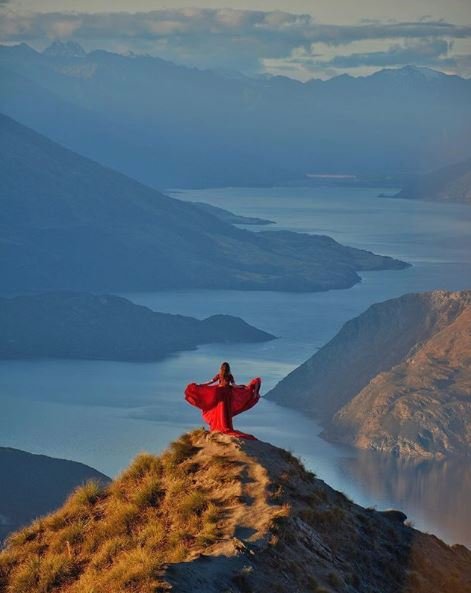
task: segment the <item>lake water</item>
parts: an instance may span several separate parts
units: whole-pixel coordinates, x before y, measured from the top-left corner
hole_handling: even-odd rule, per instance
[[[469,288],[471,284],[471,207],[376,198],[381,189],[321,188],[279,188],[261,189],[242,188],[177,192],[174,197],[194,201],[204,201],[246,215],[271,219],[278,224],[263,229],[283,229],[328,234],[342,243],[397,257],[412,263],[414,267],[399,271],[370,272],[362,274],[362,282],[351,289],[309,294],[225,291],[186,291],[124,295],[134,301],[160,311],[191,315],[200,318],[217,313],[236,314],[260,328],[275,334],[279,339],[265,344],[207,345],[190,352],[181,353],[159,363],[129,363],[55,360],[0,362],[0,445],[86,462],[112,476],[124,468],[139,450],[158,452],[181,433],[202,424],[197,410],[184,403],[182,391],[188,382],[206,380],[214,375],[222,359],[230,359],[237,382],[243,382],[256,375],[262,376],[264,392],[334,336],[344,322],[366,309],[370,304],[413,291]],[[297,454],[320,477],[364,506],[401,508],[419,529],[435,533],[450,543],[458,542],[471,546],[471,471],[468,464],[456,461],[412,463],[332,445],[319,438],[320,428],[312,419],[264,400],[248,413],[237,418],[236,426]]]

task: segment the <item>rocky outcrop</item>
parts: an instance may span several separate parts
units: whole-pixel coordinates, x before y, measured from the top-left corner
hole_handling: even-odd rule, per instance
[[[225,435],[200,430],[184,436],[159,457],[143,454],[107,488],[100,488],[91,483],[75,492],[62,508],[10,537],[7,547],[0,555],[0,587],[11,593],[44,591],[46,581],[50,593],[131,591],[141,593],[172,591],[176,593],[204,592],[263,593],[278,591],[286,593],[429,593],[436,590],[445,593],[465,593],[471,589],[471,552],[463,546],[448,546],[434,536],[421,533],[405,523],[405,515],[399,511],[380,512],[358,506],[309,472],[288,452],[261,441],[244,441]]]
[[[335,337],[310,359],[280,382],[267,396],[281,404],[291,406],[312,414],[321,419],[326,428],[325,437],[364,448],[417,456],[439,456],[471,453],[471,432],[469,428],[471,416],[471,291],[453,292],[435,291],[429,293],[411,294],[372,306],[363,314],[347,323]]]

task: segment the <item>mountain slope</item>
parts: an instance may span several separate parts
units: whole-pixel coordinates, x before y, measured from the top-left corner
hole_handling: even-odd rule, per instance
[[[274,339],[272,335],[257,329],[236,317],[225,315],[216,315],[201,321],[191,317],[159,313],[116,296],[108,295],[99,296],[81,293],[44,293],[46,294],[0,298],[0,358],[66,358],[151,361],[181,350],[193,349],[200,344],[215,342],[256,342]]]
[[[5,551],[0,554],[0,584],[9,593],[48,591],[66,593],[92,591],[99,593],[123,592],[148,593],[161,591],[218,593],[222,591],[262,593],[275,591],[306,593],[334,591],[338,593],[428,593],[433,590],[449,593],[465,593],[471,588],[471,552],[462,546],[448,546],[433,536],[421,533],[403,523],[405,516],[398,511],[379,512],[356,505],[305,470],[298,460],[285,451],[259,441],[249,442],[199,430],[184,436],[159,457],[143,454],[108,488],[102,489],[92,483],[76,492],[59,511],[12,535]]]
[[[276,232],[253,233],[239,229],[190,204],[166,196],[133,180],[71,152],[4,116],[0,116],[0,160],[2,221],[0,225],[0,271],[5,289],[12,291],[39,290],[67,290],[120,292],[186,288],[223,288],[310,291],[349,287],[360,280],[356,270],[375,269],[399,269],[407,265],[399,261],[340,245],[328,237]]]
[[[304,84],[284,77],[253,79],[247,77],[229,78],[219,73],[189,68],[148,56],[125,56],[98,50],[87,53],[65,47],[39,53],[24,45],[0,48],[0,65],[3,91],[0,95],[0,110],[76,151],[154,187],[196,187],[270,184],[302,179],[309,173],[331,173],[388,176],[429,169],[461,159],[463,154],[471,154],[471,80],[414,68],[390,69],[365,77],[340,76],[327,81],[313,80]]]
[[[409,199],[415,199],[435,201],[445,201],[471,203],[471,159],[441,168],[417,177],[412,181],[394,197]]]
[[[362,447],[409,454],[430,456],[457,453],[471,453],[471,438],[466,422],[471,416],[471,378],[469,361],[471,356],[471,291],[455,292],[435,291],[429,293],[411,294],[374,305],[358,317],[346,323],[338,334],[311,358],[280,382],[266,397],[275,401],[313,414],[322,420],[330,437]]]
[[[37,455],[11,448],[0,447],[0,474],[2,478],[2,486],[0,490],[0,541],[10,532],[16,530],[29,523],[37,517],[50,512],[62,505],[69,494],[77,487],[94,478],[104,484],[109,483],[109,478],[96,470],[81,463],[41,455]]]
[[[392,451],[399,454],[426,456],[438,456],[448,454],[471,454],[471,298],[467,308],[445,327],[417,346],[413,353],[403,362],[393,367],[390,371],[379,374],[348,403],[335,414],[327,433],[331,438],[360,447],[382,451]]]

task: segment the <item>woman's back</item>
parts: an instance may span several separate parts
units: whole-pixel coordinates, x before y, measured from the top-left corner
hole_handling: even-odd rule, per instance
[[[231,385],[235,382],[232,373],[226,374],[220,372],[213,378],[213,382],[217,381],[219,386],[222,387],[226,387]]]

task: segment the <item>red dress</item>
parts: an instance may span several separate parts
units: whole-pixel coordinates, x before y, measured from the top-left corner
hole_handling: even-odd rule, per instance
[[[232,375],[229,376],[229,384],[224,385],[223,381],[217,375],[212,381],[219,380],[219,385],[213,385],[190,383],[185,390],[185,398],[187,402],[201,409],[203,418],[209,425],[210,431],[216,431],[242,438],[255,439],[253,435],[247,434],[233,429],[232,417],[251,408],[259,401],[260,395],[261,378],[253,378],[248,385],[231,385],[234,381]]]

